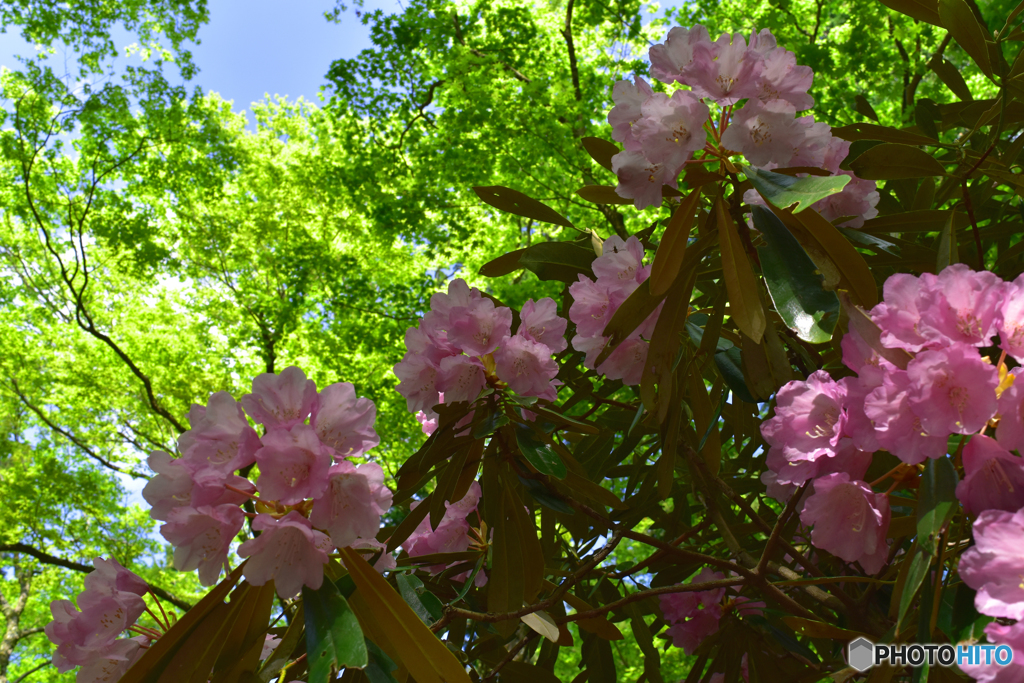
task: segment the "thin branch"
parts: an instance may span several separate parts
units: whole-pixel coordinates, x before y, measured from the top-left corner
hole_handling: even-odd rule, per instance
[[[45,412],[31,402],[22,392],[13,376],[8,376],[8,379],[21,402],[34,413],[53,431],[63,436],[70,441],[87,455],[106,467],[119,473],[125,474],[136,479],[149,479],[149,475],[133,470],[125,470],[112,463],[100,455],[70,432],[52,422],[47,416]]]
[[[575,98],[577,102],[581,102],[583,98],[581,90],[580,81],[572,33],[572,15],[575,0],[569,0],[567,6],[565,24],[562,34],[566,43],[569,60],[570,68],[575,94]]]
[[[83,573],[91,573],[96,568],[51,555],[38,549],[23,543],[14,543],[12,544],[0,544],[0,552],[10,552],[27,554],[46,564],[57,566]],[[186,611],[191,608],[191,604],[152,584],[148,584],[151,592],[158,597],[165,600]]]
[[[467,48],[470,53],[482,59],[488,59],[487,55],[479,49],[469,48],[466,44],[462,36],[457,13],[453,13],[452,17],[455,30],[455,36],[458,43]],[[516,79],[529,84],[532,80],[526,76],[509,64],[501,60],[496,60],[505,70],[511,73]]]
[[[13,683],[22,683],[26,679],[32,674],[51,664],[51,659],[46,659],[45,661],[23,674],[13,681]]]

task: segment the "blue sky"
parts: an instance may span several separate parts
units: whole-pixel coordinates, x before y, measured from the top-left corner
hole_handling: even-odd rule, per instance
[[[360,50],[371,47],[368,28],[362,25],[351,10],[344,15],[340,24],[329,23],[322,15],[334,7],[333,0],[304,0],[289,8],[278,0],[209,0],[210,21],[199,30],[200,44],[191,48],[200,72],[192,83],[234,101],[234,110],[248,109],[251,102],[263,100],[265,94],[284,95],[293,100],[301,96],[315,103],[326,72],[334,59],[355,57]],[[13,55],[34,51],[15,31],[0,35],[0,66],[18,67]],[[398,0],[368,0],[365,10],[382,9],[389,12],[400,11]]]

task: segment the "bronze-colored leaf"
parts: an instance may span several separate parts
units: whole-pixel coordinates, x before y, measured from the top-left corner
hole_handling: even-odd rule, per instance
[[[610,172],[612,171],[612,164],[611,160],[613,156],[621,151],[616,144],[600,138],[594,137],[583,137],[581,140],[583,146],[593,160]]]
[[[622,197],[616,192],[614,187],[609,186],[591,185],[587,185],[576,190],[576,194],[586,201],[601,205],[615,204],[619,205],[630,204],[634,203],[632,199]]]
[[[729,295],[731,317],[739,329],[757,343],[761,340],[766,324],[765,314],[757,295],[758,282],[736,230],[736,227],[723,201],[719,199],[716,204],[716,213],[722,259],[723,276]]]
[[[700,196],[700,189],[693,189],[676,209],[667,225],[653,262],[650,277],[650,290],[653,297],[665,294],[678,275],[686,254],[687,244]]]
[[[472,188],[482,201],[504,212],[544,222],[567,227],[573,227],[572,223],[560,214],[546,205],[518,191],[502,186],[476,186]]]

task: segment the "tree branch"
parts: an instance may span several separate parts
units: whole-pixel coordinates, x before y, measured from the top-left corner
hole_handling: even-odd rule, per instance
[[[53,431],[61,435],[70,441],[87,455],[109,469],[132,477],[136,479],[149,479],[149,475],[133,470],[125,470],[112,463],[100,455],[70,432],[52,422],[42,410],[31,402],[21,391],[13,376],[8,375],[8,379],[16,394],[24,405],[34,413]]]
[[[570,68],[575,94],[575,98],[577,102],[582,102],[582,95],[578,69],[572,34],[572,15],[575,0],[569,0],[567,6],[565,24],[562,34],[567,46]]]
[[[83,573],[91,573],[96,568],[51,555],[38,549],[23,543],[14,543],[12,544],[0,544],[0,552],[11,552],[27,554],[46,564],[57,566]],[[148,584],[151,592],[158,597],[165,600],[186,611],[191,608],[191,604],[152,584]]]
[[[13,683],[21,683],[32,674],[47,666],[52,663],[50,659],[46,659],[45,661],[23,674],[13,681]]]

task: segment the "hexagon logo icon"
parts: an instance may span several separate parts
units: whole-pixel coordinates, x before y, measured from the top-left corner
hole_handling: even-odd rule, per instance
[[[860,672],[863,672],[872,667],[874,663],[874,659],[873,655],[874,645],[866,639],[862,637],[849,643],[848,650],[848,660],[850,666]]]

